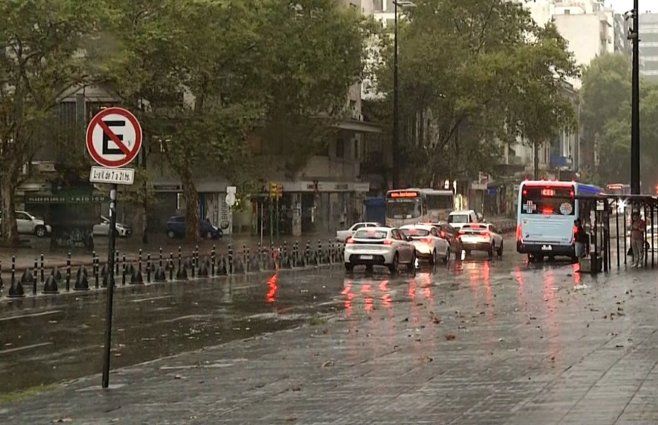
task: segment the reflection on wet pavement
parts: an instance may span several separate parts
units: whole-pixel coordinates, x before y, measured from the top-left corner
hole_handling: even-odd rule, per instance
[[[418,339],[418,357],[432,357],[433,340],[420,337],[428,323],[449,325],[450,333],[438,327],[434,338],[448,339],[457,338],[459,332],[478,333],[489,349],[503,340],[518,341],[521,346],[530,340],[526,331],[504,329],[500,316],[515,317],[521,323],[538,323],[532,334],[540,333],[549,355],[556,359],[562,347],[556,342],[561,332],[556,315],[562,301],[560,295],[581,285],[581,276],[569,265],[527,265],[523,257],[507,252],[504,258],[491,261],[479,256],[432,267],[424,265],[415,272],[391,275],[386,271],[345,275],[339,268],[325,268],[312,271],[284,272],[274,274],[145,286],[123,287],[117,292],[112,362],[115,368],[292,327],[307,322],[314,314],[335,313],[347,321],[376,320],[382,323],[387,334],[393,341],[398,325],[406,326],[408,337]],[[99,372],[100,366],[105,298],[103,292],[45,298],[21,300],[0,305],[0,393],[74,378]],[[408,306],[402,318],[398,305]]]

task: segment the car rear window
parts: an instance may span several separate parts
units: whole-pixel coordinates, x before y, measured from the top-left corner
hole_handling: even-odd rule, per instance
[[[461,224],[462,223],[468,223],[469,221],[469,215],[467,214],[456,214],[454,215],[450,215],[448,218],[448,222],[451,223]]]
[[[385,239],[387,235],[387,231],[368,229],[362,229],[355,232],[354,238],[361,239]]]
[[[418,236],[425,236],[429,235],[430,232],[428,230],[424,229],[412,228],[414,229],[402,229],[400,230],[404,235],[413,237]]]

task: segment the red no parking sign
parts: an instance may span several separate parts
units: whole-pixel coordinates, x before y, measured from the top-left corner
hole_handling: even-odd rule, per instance
[[[86,137],[86,147],[91,157],[101,166],[111,168],[121,167],[130,163],[138,154],[142,144],[142,129],[135,116],[127,110],[119,107],[111,107],[102,110],[93,117],[87,128]]]

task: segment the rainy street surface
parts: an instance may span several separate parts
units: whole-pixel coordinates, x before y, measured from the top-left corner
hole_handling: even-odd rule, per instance
[[[338,266],[218,279],[121,288],[116,291],[111,389],[99,389],[105,293],[99,292],[0,301],[0,423],[199,423],[239,423],[532,424],[658,424],[658,270],[622,270],[596,276],[578,274],[572,264],[556,262],[527,265],[525,258],[513,252],[513,240],[506,239],[504,258],[488,261],[484,255],[393,276],[381,269],[368,276],[362,269],[348,275]]]

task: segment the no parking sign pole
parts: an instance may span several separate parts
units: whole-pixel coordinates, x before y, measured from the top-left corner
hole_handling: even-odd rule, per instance
[[[86,139],[87,150],[91,157],[101,167],[91,167],[90,182],[95,183],[107,183],[111,184],[109,211],[110,216],[108,260],[107,297],[103,358],[102,387],[108,388],[109,380],[113,306],[116,224],[116,209],[118,184],[131,185],[134,181],[134,169],[119,168],[129,164],[138,154],[142,143],[142,132],[141,127],[135,116],[126,109],[115,107],[111,107],[102,110],[92,118],[87,128]]]

